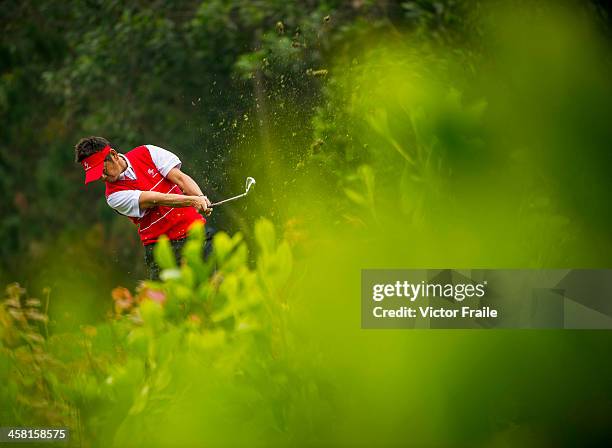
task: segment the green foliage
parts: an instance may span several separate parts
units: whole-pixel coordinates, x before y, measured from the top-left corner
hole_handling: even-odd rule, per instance
[[[127,289],[117,288],[113,293],[115,316],[104,324],[82,327],[82,335],[60,334],[49,337],[40,332],[47,320],[38,300],[26,298],[25,291],[17,285],[10,285],[0,315],[2,343],[0,354],[3,360],[1,374],[3,401],[12,404],[1,417],[6,424],[68,425],[75,430],[79,439],[95,446],[123,446],[133,443],[136,432],[143,446],[158,446],[151,437],[169,437],[173,430],[165,421],[180,418],[185,406],[193,406],[190,396],[222,408],[198,404],[196,416],[206,417],[202,431],[212,438],[228,438],[224,428],[216,428],[220,416],[238,418],[234,404],[218,402],[229,393],[241,406],[260,408],[259,415],[269,415],[253,431],[270,436],[289,424],[283,417],[294,403],[276,398],[279,375],[287,379],[295,375],[288,363],[289,354],[278,337],[287,337],[284,326],[288,296],[283,291],[291,276],[291,252],[286,242],[277,242],[273,225],[268,220],[259,220],[255,226],[261,250],[255,270],[248,268],[246,245],[239,234],[231,237],[223,233],[216,235],[213,256],[205,261],[200,256],[204,237],[203,225],[193,227],[183,253],[183,263],[177,269],[169,245],[161,241],[156,250],[156,256],[164,270],[163,281],[146,283],[134,297]],[[181,437],[196,437],[194,432]]]
[[[168,269],[176,268],[176,264],[173,252],[167,236],[162,235],[159,240],[155,247],[154,253],[155,261],[159,265],[161,269],[170,270]]]
[[[609,70],[609,49],[604,49],[590,21],[576,18],[580,10],[547,5],[540,11],[491,8],[478,8],[462,22],[474,21],[475,28],[462,39],[452,32],[443,39],[431,38],[418,29],[400,36],[382,32],[384,44],[359,39],[354,45],[363,47],[360,54],[348,52],[339,55],[333,77],[324,89],[325,98],[313,119],[314,131],[306,171],[321,170],[329,189],[343,190],[347,200],[324,204],[348,226],[365,228],[374,235],[395,235],[395,246],[414,246],[414,239],[424,245],[420,250],[446,263],[450,254],[444,247],[457,247],[455,262],[467,266],[487,264],[542,267],[576,265],[595,255],[593,235],[610,216],[610,208],[593,206],[604,201],[611,184],[600,168],[609,165],[609,152],[604,148],[609,128],[604,132],[597,117],[610,115],[611,109],[595,98],[611,98],[609,84],[602,82]],[[533,47],[532,35],[540,35],[539,42],[557,42],[559,53],[544,45]],[[575,115],[578,104],[590,104],[579,109],[589,111],[589,126]],[[576,174],[589,177],[588,190],[569,178]],[[405,6],[422,10],[424,2],[406,2]],[[429,250],[426,241],[434,241],[438,251]],[[479,38],[479,45],[471,45],[471,39]],[[534,24],[537,33],[524,23]],[[468,249],[477,244],[478,251]]]
[[[28,297],[25,290],[17,284],[7,286],[0,310],[0,377],[3,385],[0,389],[1,402],[12,405],[3,407],[0,411],[0,422],[4,425],[10,425],[14,422],[42,421],[50,425],[67,424],[75,427],[74,416],[69,405],[62,398],[62,384],[70,374],[68,367],[54,356],[48,348],[47,316],[45,312],[48,303],[43,305],[39,299]]]

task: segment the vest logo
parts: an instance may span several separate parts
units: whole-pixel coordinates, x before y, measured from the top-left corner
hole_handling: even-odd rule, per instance
[[[90,168],[89,164],[87,163],[89,162],[84,162],[84,164],[83,165],[85,170],[89,170]]]
[[[158,173],[156,171],[151,168],[147,170],[148,174],[152,177],[155,178]]]

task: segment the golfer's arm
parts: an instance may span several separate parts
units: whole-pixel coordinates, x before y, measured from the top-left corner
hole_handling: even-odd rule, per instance
[[[151,208],[159,205],[179,208],[193,206],[197,208],[202,199],[197,196],[191,196],[175,194],[168,194],[150,191],[143,191],[139,197],[139,208],[144,209]]]
[[[179,187],[186,195],[197,196],[202,196],[203,194],[200,188],[194,180],[188,175],[184,173],[178,168],[173,168],[168,172],[167,179],[179,186]]]

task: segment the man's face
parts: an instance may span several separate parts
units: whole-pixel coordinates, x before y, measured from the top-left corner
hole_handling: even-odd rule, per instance
[[[120,163],[120,159],[118,154],[112,149],[104,163],[104,168],[103,173],[100,179],[106,182],[113,182],[117,181],[119,177],[122,172],[122,167]]]

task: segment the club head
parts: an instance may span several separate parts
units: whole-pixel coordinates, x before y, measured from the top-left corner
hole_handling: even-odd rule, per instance
[[[246,181],[245,190],[245,194],[248,193],[252,185],[254,185],[256,182],[254,178],[252,177],[247,177]]]

